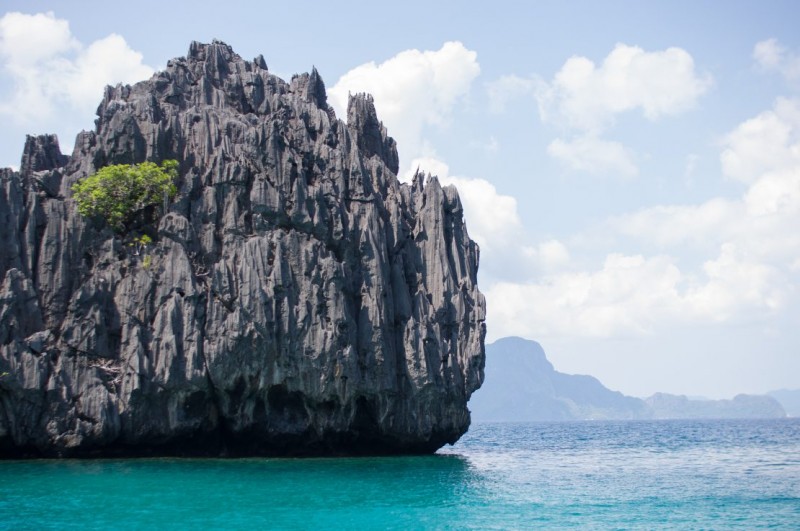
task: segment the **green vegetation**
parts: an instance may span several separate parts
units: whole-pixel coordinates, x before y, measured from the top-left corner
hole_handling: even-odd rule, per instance
[[[147,234],[143,234],[135,238],[127,245],[134,248],[134,253],[137,257],[141,255],[153,241],[151,237]],[[145,254],[142,259],[142,264],[145,269],[149,269],[152,262],[152,256],[148,254]]]
[[[152,162],[130,165],[112,165],[102,168],[98,172],[75,183],[72,188],[81,215],[88,217],[101,216],[118,233],[122,234],[142,211],[174,197],[177,191],[174,182],[177,176],[178,161],[168,159],[159,166]]]
[[[134,238],[128,245],[135,248],[135,255],[140,255],[153,241],[151,237],[146,234],[142,235]]]

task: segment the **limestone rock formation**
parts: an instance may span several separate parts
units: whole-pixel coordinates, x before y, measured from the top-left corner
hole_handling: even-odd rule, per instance
[[[97,112],[96,130],[79,134],[71,157],[62,156],[54,136],[28,137],[19,172],[0,171],[0,456],[378,454],[430,452],[457,440],[469,426],[468,398],[483,380],[485,302],[477,287],[478,247],[468,238],[457,190],[419,174],[411,185],[399,183],[397,148],[378,119],[370,96],[351,96],[346,124],[335,117],[318,72],[294,76],[289,84],[270,73],[262,57],[246,62],[221,41],[210,44],[192,43],[187,57],[169,61],[166,70],[134,86],[108,87]],[[70,186],[107,164],[177,159],[180,164],[179,193],[166,212],[151,219],[146,217],[126,235],[115,235],[101,220],[83,219],[77,212]],[[128,244],[136,234],[149,234],[155,243],[138,254]]]

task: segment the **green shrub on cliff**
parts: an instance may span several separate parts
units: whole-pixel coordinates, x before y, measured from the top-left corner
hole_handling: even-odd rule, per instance
[[[174,160],[166,160],[159,166],[152,162],[130,165],[112,165],[102,168],[98,172],[75,183],[72,188],[80,214],[87,217],[101,216],[117,233],[122,233],[140,212],[149,207],[157,205],[176,194],[177,189],[174,183],[177,176],[178,163]]]

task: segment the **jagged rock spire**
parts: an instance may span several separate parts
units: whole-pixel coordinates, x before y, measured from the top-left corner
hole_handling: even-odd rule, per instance
[[[399,169],[399,159],[395,141],[387,135],[387,130],[379,120],[375,109],[373,97],[363,93],[348,96],[347,124],[357,143],[359,149],[366,157],[378,156],[395,175]]]

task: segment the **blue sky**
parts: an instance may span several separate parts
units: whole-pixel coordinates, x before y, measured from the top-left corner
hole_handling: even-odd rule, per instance
[[[123,9],[101,1],[5,1],[0,31],[0,166],[18,166],[25,133],[56,132],[66,152],[80,129],[90,129],[104,84],[142,80],[188,50],[190,41],[224,40],[246,59],[263,53],[271,70],[283,78],[318,67],[339,117],[348,91],[373,92],[379,115],[399,144],[402,179],[418,165],[460,188],[470,234],[482,245],[480,284],[487,296],[489,340],[514,334],[540,341],[559,371],[594,374],[610,387],[641,397],[660,391],[717,397],[800,387],[800,36],[796,29],[800,8],[796,2],[495,2],[466,7],[463,2],[405,2],[393,5],[370,2],[138,2]]]

